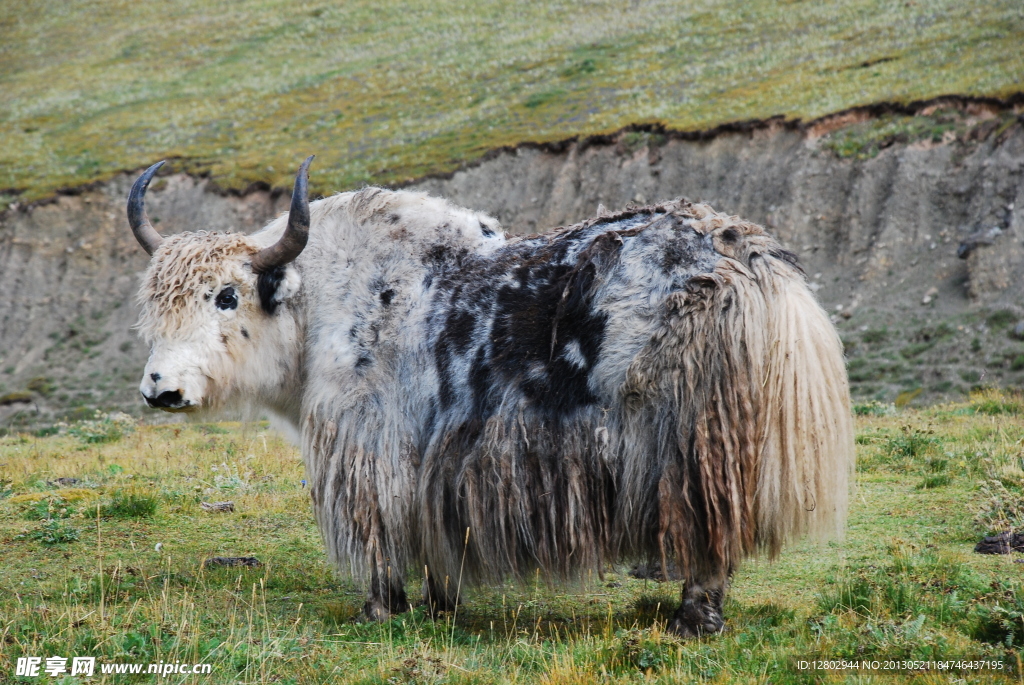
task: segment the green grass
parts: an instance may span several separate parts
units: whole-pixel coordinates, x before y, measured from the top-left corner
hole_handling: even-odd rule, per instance
[[[995,416],[1002,415],[1017,415],[1024,412],[1024,399],[1019,395],[1007,395],[995,392],[977,394],[969,406],[978,413]]]
[[[774,116],[809,119],[854,106],[883,101],[907,102],[947,94],[1006,96],[1022,90],[1024,14],[1015,0],[907,2],[848,0],[840,3],[788,2],[629,3],[365,2],[298,5],[277,0],[158,3],[32,1],[0,4],[0,202],[27,201],[169,157],[172,168],[207,173],[223,188],[243,189],[255,182],[287,187],[300,159],[318,153],[311,179],[314,191],[324,192],[371,182],[394,182],[450,170],[498,146],[609,132],[630,124],[659,123],[674,129],[705,129],[726,122]],[[833,142],[837,153],[865,157],[889,139],[941,137],[947,123],[918,124],[897,118],[859,136]]]
[[[48,519],[38,526],[15,537],[16,540],[32,540],[37,541],[44,545],[50,546],[78,541],[80,536],[79,530],[70,523],[57,519]]]
[[[956,124],[937,117],[884,116],[878,119],[849,127],[831,136],[822,146],[842,157],[850,157],[858,159],[867,159],[878,155],[881,149],[895,142],[910,143],[922,141],[939,142],[947,131],[956,132]]]
[[[106,414],[97,410],[93,414],[93,419],[74,422],[68,429],[68,434],[77,438],[87,444],[94,443],[115,442],[134,429],[135,420],[128,415],[122,413]]]
[[[735,574],[726,606],[728,633],[700,640],[680,641],[665,632],[665,622],[677,603],[678,586],[633,579],[620,567],[572,585],[549,585],[543,580],[470,589],[458,611],[431,622],[421,606],[382,625],[360,623],[361,589],[329,568],[312,516],[298,453],[260,425],[208,424],[142,427],[113,441],[84,442],[67,432],[43,437],[23,434],[0,438],[0,679],[11,679],[18,656],[93,655],[102,663],[206,662],[214,667],[203,683],[533,683],[556,684],[731,682],[811,683],[822,679],[794,668],[795,658],[894,659],[999,658],[1019,670],[1016,655],[1024,644],[1024,582],[1012,557],[975,555],[971,552],[977,539],[1009,525],[1024,525],[1024,467],[1020,450],[1024,425],[988,407],[1016,405],[1021,398],[988,392],[962,404],[918,410],[871,404],[857,416],[858,468],[846,540],[820,545],[805,541],[786,550],[778,561],[750,560]],[[260,568],[203,568],[208,556],[253,556],[264,562]],[[210,514],[198,505],[228,491],[237,508],[234,514]],[[948,683],[948,675],[905,675],[901,682]],[[107,514],[130,494],[138,502],[125,517]],[[72,487],[51,488],[57,478],[77,478]],[[991,682],[1017,682],[1016,675],[1004,673]]]
[[[920,143],[938,143],[961,136],[968,130],[968,124],[960,112],[950,109],[944,110],[940,109],[927,115],[908,116],[904,115],[886,115],[846,127],[827,136],[822,142],[822,147],[833,152],[839,157],[863,160],[877,156],[881,150],[895,143],[909,144]],[[1017,119],[1012,112],[1006,112],[995,125],[998,132],[1005,125],[1011,125]]]
[[[113,495],[109,504],[98,508],[99,516],[128,519],[137,518],[152,518],[158,509],[158,499],[151,495],[144,493],[117,491]]]

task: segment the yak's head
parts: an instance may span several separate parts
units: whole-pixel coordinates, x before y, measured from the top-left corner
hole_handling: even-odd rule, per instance
[[[299,273],[292,264],[306,245],[310,220],[306,178],[312,156],[303,163],[296,178],[287,226],[279,241],[269,246],[261,246],[254,237],[229,233],[188,232],[164,238],[151,225],[144,208],[144,193],[162,162],[152,166],[133,184],[128,201],[128,221],[141,246],[152,256],[139,295],[141,313],[137,328],[152,348],[139,389],[149,406],[170,411],[190,411],[203,407],[215,407],[235,397],[275,404],[274,398],[297,372],[297,350],[301,342],[293,303],[300,289]]]

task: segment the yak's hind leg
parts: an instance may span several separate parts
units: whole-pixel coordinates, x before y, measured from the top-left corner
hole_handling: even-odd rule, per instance
[[[388,620],[392,614],[403,613],[410,608],[401,575],[394,569],[387,565],[375,565],[371,572],[370,584],[363,610],[367,620],[383,622]]]
[[[723,632],[725,628],[723,605],[728,585],[728,576],[723,576],[719,579],[700,581],[688,581],[683,590],[681,604],[668,624],[668,630],[686,638],[696,637]]]

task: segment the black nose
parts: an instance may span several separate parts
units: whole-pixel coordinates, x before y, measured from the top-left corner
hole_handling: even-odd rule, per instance
[[[154,397],[144,396],[147,403],[150,407],[157,408],[179,408],[183,406],[182,395],[178,390],[172,391],[165,391]]]

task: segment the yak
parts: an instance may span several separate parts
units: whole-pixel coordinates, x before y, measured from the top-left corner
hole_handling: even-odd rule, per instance
[[[139,331],[152,347],[140,388],[148,405],[170,411],[204,411],[246,402],[284,420],[299,436],[315,517],[332,563],[366,582],[365,617],[379,621],[410,608],[404,582],[411,569],[425,569],[424,596],[431,612],[454,608],[462,585],[533,575],[565,580],[631,560],[678,567],[682,576],[681,602],[668,627],[686,637],[723,631],[722,605],[730,577],[743,558],[759,553],[775,556],[790,539],[841,535],[846,515],[853,446],[848,386],[840,338],[809,288],[796,258],[759,226],[683,199],[609,213],[543,234],[506,237],[495,219],[423,194],[370,187],[308,202],[308,158],[298,170],[289,211],[254,234],[191,232],[162,237],[147,218],[143,196],[160,163],[140,175],[128,196],[128,223],[151,259],[141,287]]]

